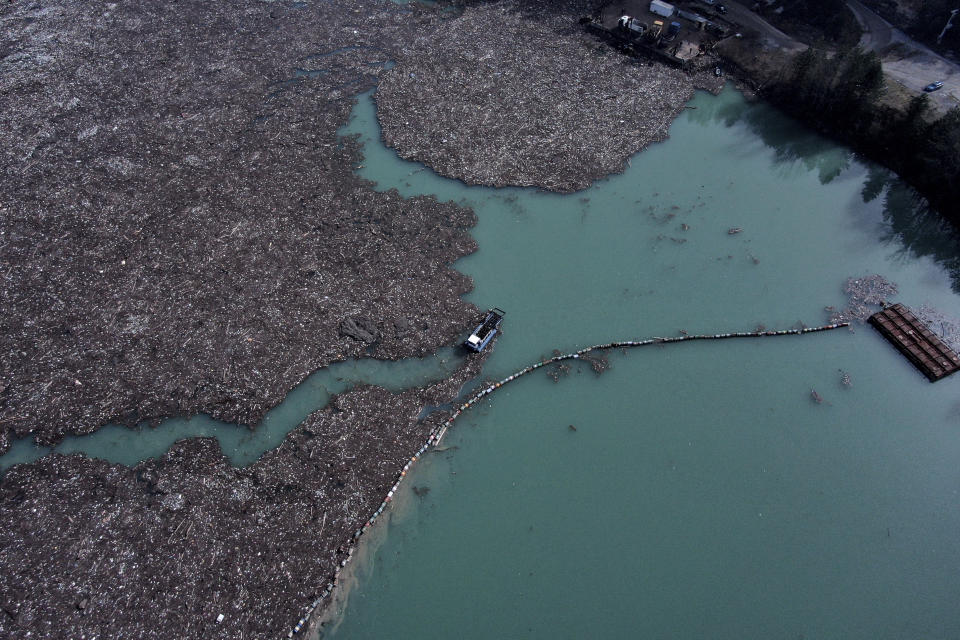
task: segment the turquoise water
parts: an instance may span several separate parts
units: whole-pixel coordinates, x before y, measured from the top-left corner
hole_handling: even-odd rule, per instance
[[[600,377],[585,369],[555,383],[542,374],[529,375],[464,415],[442,444],[454,448],[419,463],[384,528],[383,543],[365,550],[345,606],[323,635],[336,638],[864,638],[960,638],[956,602],[960,587],[960,413],[955,378],[931,385],[867,326],[855,330],[751,341],[680,344],[612,356],[612,368]],[[503,334],[486,368],[496,378],[551,352],[615,339],[774,327],[823,323],[826,305],[843,306],[842,285],[848,276],[879,273],[899,284],[898,300],[915,307],[925,303],[958,318],[956,246],[892,176],[762,106],[749,106],[731,89],[717,97],[699,94],[671,129],[671,139],[633,158],[632,166],[578,194],[563,196],[529,190],[469,188],[399,159],[380,144],[372,101],[361,100],[349,129],[364,138],[366,156],[359,174],[406,195],[432,193],[476,208],[478,251],[455,265],[476,280],[470,301],[507,310]],[[409,494],[413,486],[430,488],[424,497]],[[851,375],[852,387],[841,385],[841,370]],[[812,402],[812,388],[826,401]]]
[[[396,391],[441,380],[449,376],[463,360],[460,349],[445,348],[426,358],[410,358],[398,361],[384,361],[369,359],[349,360],[318,370],[289,392],[282,403],[267,413],[260,425],[253,430],[240,425],[219,421],[204,415],[167,419],[155,427],[143,425],[135,429],[119,425],[108,425],[89,435],[68,437],[54,448],[36,446],[30,437],[16,441],[8,452],[0,457],[0,473],[15,464],[33,461],[53,451],[64,454],[76,452],[131,466],[145,459],[162,456],[176,440],[198,436],[217,438],[224,453],[235,466],[244,466],[258,459],[263,453],[280,445],[286,435],[310,414],[326,405],[332,395],[345,391],[359,384],[373,384]]]

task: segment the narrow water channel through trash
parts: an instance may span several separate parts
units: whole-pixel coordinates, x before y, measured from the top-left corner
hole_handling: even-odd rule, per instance
[[[372,384],[396,391],[441,380],[448,376],[462,361],[465,352],[458,348],[445,348],[428,357],[389,361],[370,359],[355,359],[333,364],[315,372],[288,393],[283,402],[268,412],[261,424],[252,429],[239,425],[219,421],[204,415],[187,418],[171,418],[154,427],[144,425],[134,429],[119,425],[108,425],[89,435],[68,437],[52,450],[63,454],[76,452],[117,463],[133,465],[142,460],[163,455],[176,440],[192,437],[216,437],[227,458],[236,466],[244,466],[258,459],[263,453],[280,445],[286,435],[303,421],[309,414],[326,406],[331,396],[361,384]],[[29,462],[49,453],[51,448],[36,446],[30,437],[16,441],[6,454],[0,457],[0,473],[14,464]]]

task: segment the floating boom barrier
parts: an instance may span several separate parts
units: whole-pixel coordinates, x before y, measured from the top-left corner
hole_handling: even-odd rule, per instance
[[[368,531],[389,506],[401,483],[421,456],[432,446],[437,446],[449,429],[462,413],[481,400],[504,386],[542,367],[559,362],[578,359],[591,352],[622,348],[631,348],[701,340],[718,340],[740,338],[753,338],[810,334],[848,327],[850,323],[844,322],[814,327],[797,329],[711,334],[687,335],[672,337],[658,337],[637,341],[620,341],[590,346],[571,353],[555,356],[528,366],[484,388],[458,407],[445,422],[431,432],[427,440],[404,466],[382,502],[363,526],[356,531],[352,537],[354,542]],[[335,571],[334,579],[328,583],[319,597],[306,607],[304,615],[288,633],[286,638],[291,638],[303,629],[316,609],[333,591],[341,570],[352,560],[354,547],[350,546],[346,559],[341,560]]]

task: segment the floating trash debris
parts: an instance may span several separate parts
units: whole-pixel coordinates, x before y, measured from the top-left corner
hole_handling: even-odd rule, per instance
[[[469,3],[461,15],[435,23],[430,32],[402,52],[393,73],[385,74],[378,89],[377,101],[384,141],[404,159],[420,161],[442,174],[471,184],[535,186],[566,192],[584,189],[597,179],[625,170],[630,155],[667,136],[670,124],[693,95],[695,86],[717,91],[722,84],[710,73],[689,74],[666,65],[636,65],[569,28],[569,17],[559,8],[538,12],[534,19],[506,3]],[[528,126],[532,122],[549,123],[547,128]],[[611,132],[616,132],[616,144],[610,144]]]
[[[917,318],[919,319],[938,335],[942,341],[955,351],[960,352],[960,320],[948,316],[928,305],[924,304],[913,310]]]
[[[874,273],[873,275],[856,278],[849,278],[844,285],[844,292],[848,297],[847,306],[841,310],[830,307],[825,308],[830,314],[829,318],[831,322],[848,322],[854,320],[865,322],[869,316],[884,306],[898,291],[897,285]]]
[[[846,372],[841,369],[839,371],[841,375],[841,379],[840,380],[842,385],[846,388],[852,387],[852,381],[850,375]]]

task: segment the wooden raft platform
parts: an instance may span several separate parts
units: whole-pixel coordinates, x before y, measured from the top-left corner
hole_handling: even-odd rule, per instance
[[[868,321],[902,353],[932,382],[938,381],[960,369],[960,356],[946,345],[916,317],[906,306],[897,303],[871,316]]]

